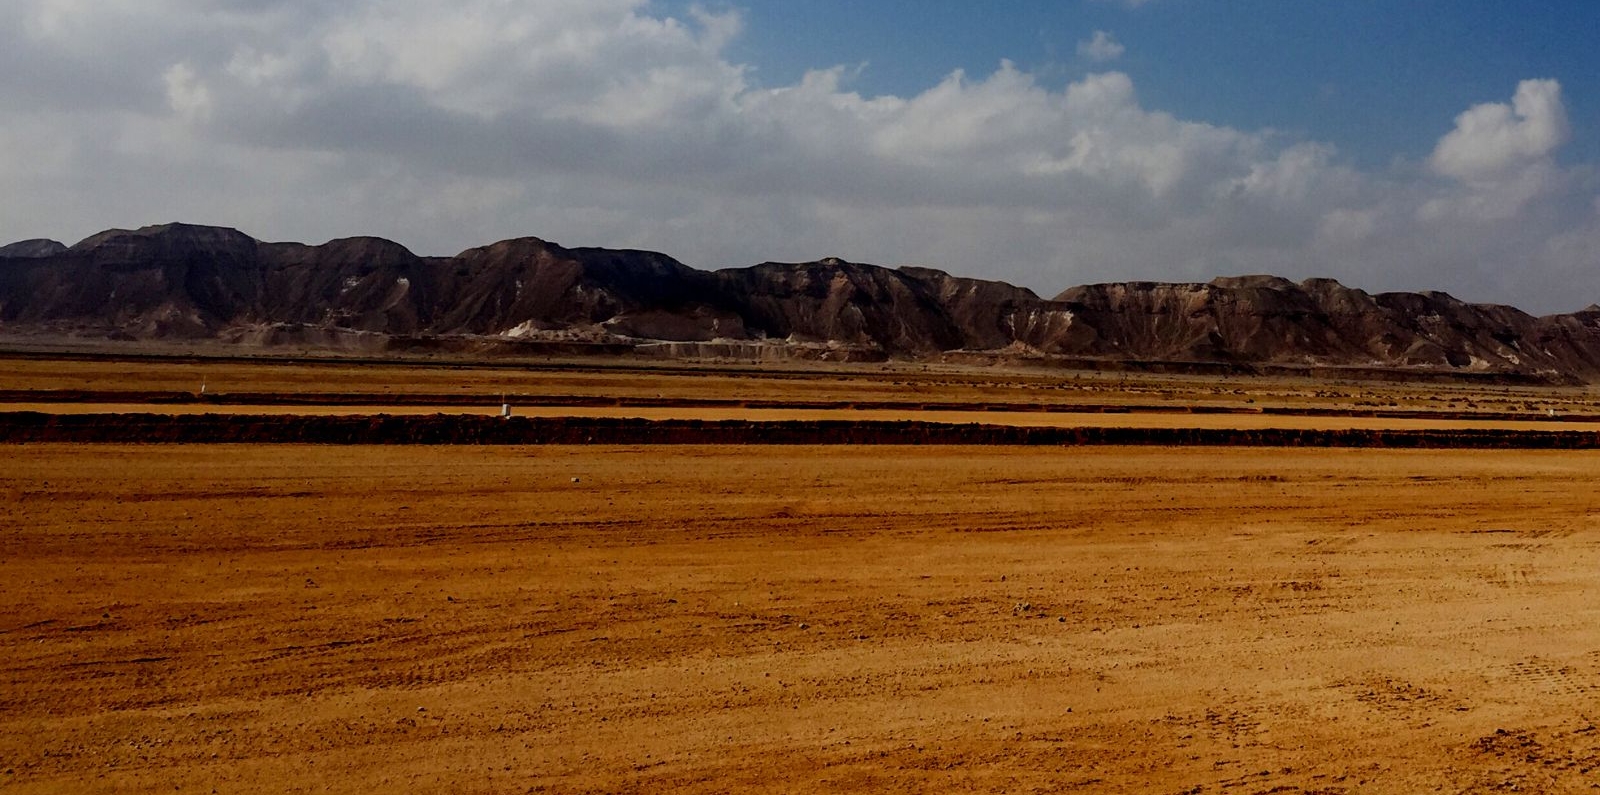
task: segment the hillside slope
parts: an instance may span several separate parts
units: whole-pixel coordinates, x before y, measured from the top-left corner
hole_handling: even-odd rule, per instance
[[[532,237],[502,241],[447,257],[419,257],[393,241],[361,236],[312,245],[261,242],[232,229],[169,223],[135,230],[107,230],[70,247],[42,239],[0,247],[0,333],[129,339],[219,339],[248,344],[433,345],[592,345],[597,350],[693,356],[931,359],[949,355],[1202,364],[1381,368],[1508,375],[1548,381],[1600,381],[1600,308],[1538,318],[1511,307],[1465,303],[1440,292],[1370,294],[1324,278],[1295,282],[1272,276],[1228,277],[1205,283],[1114,283],[1072,287],[1047,300],[1024,288],[913,267],[891,269],[833,259],[702,272],[655,252],[564,247]]]

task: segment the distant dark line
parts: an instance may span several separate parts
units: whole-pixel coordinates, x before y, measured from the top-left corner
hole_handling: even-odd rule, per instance
[[[964,412],[1032,414],[1118,414],[1285,416],[1300,417],[1402,419],[1412,420],[1600,423],[1600,414],[1556,414],[1532,412],[1341,408],[1317,406],[1190,405],[1179,403],[1036,403],[1013,401],[814,400],[666,397],[503,393],[494,394],[346,392],[215,392],[203,394],[177,391],[64,389],[60,390],[0,390],[0,404],[100,404],[334,407],[499,407],[503,397],[517,408],[650,408],[844,411]]]
[[[907,421],[845,421],[647,420],[626,418],[528,417],[503,418],[476,415],[316,416],[105,414],[58,415],[35,412],[0,413],[0,443],[443,445],[945,445],[1094,446],[1100,445],[1440,449],[1600,449],[1600,432],[1481,429],[1220,429],[1212,428],[1040,427]]]

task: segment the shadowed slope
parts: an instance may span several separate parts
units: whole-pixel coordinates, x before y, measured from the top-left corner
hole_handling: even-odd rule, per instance
[[[506,240],[448,257],[419,257],[396,243],[372,237],[345,238],[318,245],[263,243],[235,230],[178,224],[100,232],[70,248],[48,241],[25,241],[0,249],[0,332],[148,339],[216,338],[258,343],[327,341],[354,334],[377,340],[406,339],[604,343],[609,352],[656,341],[683,345],[685,355],[724,355],[704,351],[850,351],[883,357],[928,358],[959,352],[1001,357],[1050,357],[1239,365],[1255,364],[1418,369],[1433,372],[1494,373],[1553,381],[1600,380],[1600,308],[1539,318],[1505,306],[1468,304],[1440,292],[1369,294],[1331,280],[1248,276],[1185,284],[1134,282],[1078,286],[1046,300],[1023,288],[915,267],[892,269],[829,258],[809,263],[771,263],[712,272],[699,271],[657,252],[564,247],[533,237]]]

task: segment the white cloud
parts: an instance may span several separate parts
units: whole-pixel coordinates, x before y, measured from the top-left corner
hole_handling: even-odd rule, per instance
[[[1434,170],[1443,175],[1464,180],[1478,180],[1495,178],[1547,156],[1567,141],[1570,130],[1559,84],[1555,80],[1524,80],[1519,84],[1511,104],[1487,103],[1476,105],[1457,117],[1455,128],[1439,142],[1429,161]]]
[[[1077,44],[1077,54],[1081,57],[1097,63],[1109,62],[1122,56],[1126,48],[1111,34],[1102,30],[1096,30],[1090,39],[1081,41]]]
[[[180,63],[172,66],[163,75],[169,105],[173,111],[186,120],[192,122],[201,122],[209,119],[212,111],[212,103],[209,89],[197,77],[192,69],[186,64]]]
[[[1427,162],[1365,172],[1346,165],[1331,144],[1188,120],[1143,105],[1130,75],[1107,70],[1055,89],[1008,62],[984,76],[954,72],[921,93],[869,97],[851,89],[852,68],[823,65],[793,85],[758,87],[724,53],[742,25],[738,13],[661,17],[646,0],[463,0],[445,7],[429,0],[11,0],[18,25],[0,25],[0,46],[21,69],[0,73],[0,147],[30,156],[1,158],[0,241],[47,235],[71,241],[104,228],[173,220],[233,225],[264,238],[310,240],[378,233],[430,255],[531,233],[566,244],[657,248],[703,268],[836,256],[890,265],[911,262],[1026,284],[1047,295],[1084,280],[1199,279],[1240,271],[1333,276],[1370,290],[1443,288],[1469,298],[1519,303],[1531,309],[1571,309],[1600,299],[1600,279],[1591,268],[1600,230],[1595,169],[1556,163],[1568,127],[1558,84],[1524,81],[1509,104],[1479,105],[1460,115]]]

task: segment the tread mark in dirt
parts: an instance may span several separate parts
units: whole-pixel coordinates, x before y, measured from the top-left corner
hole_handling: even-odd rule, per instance
[[[1580,695],[1600,691],[1600,686],[1595,683],[1593,676],[1587,676],[1571,666],[1559,665],[1554,662],[1536,657],[1510,664],[1506,668],[1506,677],[1520,684],[1535,684],[1550,693],[1564,695]]]

